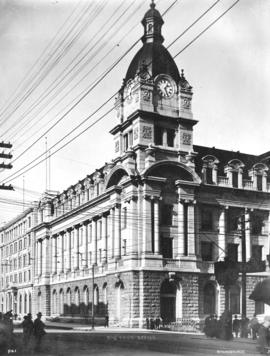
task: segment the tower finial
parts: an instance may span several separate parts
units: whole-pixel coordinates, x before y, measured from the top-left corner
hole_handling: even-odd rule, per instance
[[[156,5],[155,6],[154,0],[151,0],[151,2],[150,6],[153,10],[154,9]]]

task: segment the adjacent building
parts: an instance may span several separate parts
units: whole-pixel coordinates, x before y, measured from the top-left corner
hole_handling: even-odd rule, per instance
[[[103,317],[108,313],[111,325],[144,326],[147,318],[160,316],[169,322],[179,320],[188,322],[205,318],[210,313],[222,314],[225,307],[225,288],[217,282],[214,273],[214,262],[223,261],[226,256],[232,261],[241,261],[244,229],[246,245],[246,260],[264,261],[269,253],[270,188],[269,171],[270,152],[258,156],[208,147],[193,145],[193,131],[196,127],[197,122],[192,113],[192,88],[183,71],[179,72],[176,63],[163,44],[162,30],[163,20],[152,2],[142,21],[144,31],[141,48],[131,62],[115,102],[118,125],[111,130],[115,145],[115,155],[112,161],[106,164],[64,191],[54,195],[45,195],[34,210],[30,210],[1,229],[1,307],[3,311],[13,308],[20,314],[30,310],[34,312],[41,311],[45,316],[59,315],[63,317],[91,317],[92,295],[96,317]],[[233,313],[241,314],[241,273],[237,281],[229,288],[228,303]],[[247,274],[247,297],[259,280],[265,277],[265,272]],[[247,300],[247,315],[264,311],[264,305]],[[21,221],[26,221],[21,234],[10,234]],[[244,227],[239,228],[239,217],[244,217]],[[24,246],[14,251],[14,243]],[[18,258],[24,259],[28,261],[19,265]],[[13,266],[16,259],[17,263],[16,273]],[[16,290],[17,310],[14,304]]]

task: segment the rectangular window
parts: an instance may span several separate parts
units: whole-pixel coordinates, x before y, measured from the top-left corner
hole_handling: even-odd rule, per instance
[[[126,150],[127,152],[128,146],[128,134],[125,134],[123,137],[123,142],[124,148],[123,146],[125,152]]]
[[[30,229],[31,225],[31,217],[28,217],[28,226]]]
[[[227,256],[229,257],[231,261],[237,262],[238,260],[238,244],[229,243],[227,247]]]
[[[251,216],[251,233],[254,235],[260,235],[262,234],[264,225],[265,225],[263,216],[259,215],[260,214],[253,213]]]
[[[14,245],[14,253],[18,252],[17,251],[17,242],[15,242]]]
[[[262,175],[257,175],[257,189],[260,191],[262,191]]]
[[[129,147],[132,147],[133,145],[133,131],[131,131],[133,130],[129,131],[128,135]]]
[[[206,231],[212,231],[213,229],[213,211],[208,209],[202,208],[201,213],[201,230]]]
[[[122,218],[121,223],[122,221],[122,229],[125,229],[127,226],[127,207],[124,207],[122,211]]]
[[[79,245],[81,246],[82,245],[83,237],[83,228],[81,228],[79,234]]]
[[[28,280],[31,281],[31,270],[28,270]]]
[[[213,184],[212,173],[213,175],[213,169],[211,167],[207,167],[206,170],[206,183],[209,184]]]
[[[163,129],[161,127],[157,126],[155,126],[154,137],[155,135],[154,139],[155,145],[162,145],[163,143]]]
[[[102,260],[102,251],[103,250],[99,249],[99,260],[100,264]]]
[[[167,145],[170,147],[174,147],[175,134],[175,130],[173,129],[167,129]]]
[[[71,234],[71,248],[74,248],[74,229]]]
[[[24,248],[28,247],[27,246],[27,238],[25,236],[24,241]]]
[[[90,224],[89,227],[89,241],[91,244],[92,240],[92,224]]]
[[[19,276],[19,283],[22,283],[22,273],[20,271]]]
[[[92,265],[92,252],[89,252],[89,265]]]
[[[19,251],[23,250],[22,249],[22,240],[20,240],[19,243]]]
[[[102,239],[102,222],[100,219],[99,224],[99,239]]]
[[[262,261],[262,246],[258,245],[252,245],[252,258],[253,258],[258,261]]]
[[[173,209],[173,205],[166,204],[162,204],[161,209],[161,225],[170,225],[171,227],[172,223]]]
[[[21,268],[22,266],[22,257],[19,257],[18,262],[18,268]]]
[[[238,172],[232,172],[232,181],[233,187],[238,188]]]
[[[123,242],[123,255],[125,256],[127,251],[126,250],[127,245],[126,247],[127,244],[126,243],[126,239],[124,239]]]
[[[213,243],[209,242],[201,242],[201,256],[203,261],[213,261]]]

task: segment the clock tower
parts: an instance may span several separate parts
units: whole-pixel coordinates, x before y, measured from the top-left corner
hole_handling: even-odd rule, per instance
[[[115,140],[115,159],[125,164],[126,158],[130,163],[130,157],[136,157],[136,166],[140,173],[150,164],[158,160],[171,160],[183,163],[193,168],[193,159],[195,155],[193,151],[193,126],[198,122],[193,119],[191,102],[193,93],[191,86],[185,77],[183,70],[179,73],[176,63],[163,44],[162,27],[164,22],[153,1],[141,22],[144,28],[144,34],[141,40],[143,44],[141,48],[134,57],[129,66],[122,86],[119,91],[115,101],[115,107],[119,121],[118,125],[111,130]]]

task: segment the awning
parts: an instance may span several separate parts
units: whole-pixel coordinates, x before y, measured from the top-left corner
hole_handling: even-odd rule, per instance
[[[249,297],[249,299],[256,301],[259,301],[264,303],[270,305],[270,278],[267,278],[257,283],[253,291]]]

